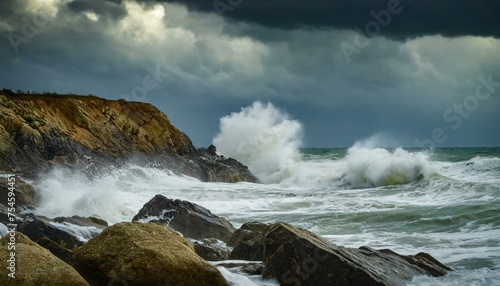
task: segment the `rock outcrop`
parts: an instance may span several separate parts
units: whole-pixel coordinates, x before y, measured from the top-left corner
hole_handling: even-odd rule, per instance
[[[143,208],[133,217],[133,221],[149,222],[153,222],[167,226],[181,233],[186,237],[195,239],[214,238],[226,241],[235,230],[231,223],[225,219],[212,214],[209,210],[197,204],[186,201],[169,199],[162,195],[157,195],[142,207]]]
[[[405,285],[414,277],[420,275],[441,276],[446,274],[451,269],[442,264],[427,253],[420,253],[414,256],[407,256],[398,254],[390,250],[377,250],[366,247],[355,249],[341,247],[324,240],[312,233],[283,223],[276,223],[268,227],[264,227],[259,236],[254,234],[241,238],[234,249],[231,258],[238,259],[257,258],[262,257],[264,262],[263,276],[274,276],[282,285]],[[235,257],[234,251],[240,251],[240,257]]]
[[[15,255],[16,261],[13,265],[15,273],[15,278],[7,277],[6,269],[9,272],[10,263],[8,259],[10,256],[10,250],[8,250],[8,244],[10,240],[10,234],[0,240],[0,257],[1,255],[0,265],[2,272],[5,276],[0,279],[5,283],[1,285],[73,285],[89,285],[79,273],[69,265],[53,255],[47,250],[32,241],[21,233],[15,232]]]
[[[47,170],[55,164],[70,166],[93,166],[128,159],[146,163],[157,163],[177,173],[192,176],[204,181],[220,181],[235,182],[243,180],[256,181],[255,177],[239,162],[231,161],[218,162],[207,160],[204,149],[196,150],[188,136],[173,126],[166,115],[150,104],[138,102],[128,102],[124,100],[107,100],[93,96],[45,94],[41,95],[27,94],[15,94],[4,89],[0,94],[0,172],[13,172],[31,177],[35,172]]]
[[[99,235],[75,251],[75,268],[93,285],[187,285],[205,285],[209,286],[228,285],[218,270],[209,264],[195,253],[190,243],[175,232],[165,227],[152,223],[121,223],[110,226]]]
[[[15,204],[16,208],[27,207],[34,207],[38,202],[39,198],[37,193],[34,188],[19,177],[11,177],[13,181],[10,182],[14,188],[15,200]],[[9,183],[8,178],[4,177],[0,177],[0,186],[2,186],[0,189],[0,203],[7,207],[9,195],[8,197],[9,188],[7,188]]]

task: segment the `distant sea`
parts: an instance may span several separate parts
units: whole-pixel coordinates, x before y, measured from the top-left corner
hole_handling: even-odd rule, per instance
[[[180,175],[159,166],[144,167],[131,164],[120,169],[109,169],[93,176],[85,176],[83,172],[58,169],[44,175],[35,183],[41,191],[42,203],[36,212],[48,216],[73,215],[96,215],[112,223],[130,220],[145,203],[158,193],[171,198],[189,200],[210,209],[213,213],[227,218],[237,227],[246,222],[254,221],[269,222],[283,221],[319,234],[331,242],[348,247],[369,246],[373,248],[389,248],[402,254],[429,253],[456,271],[440,278],[416,277],[409,285],[500,285],[500,148],[447,148],[425,149],[399,148],[392,149],[380,148],[360,143],[348,148],[320,148],[288,150],[286,146],[272,150],[274,155],[258,155],[270,150],[255,148],[238,158],[249,165],[264,183],[206,183]],[[240,285],[277,285],[275,281],[241,275],[232,275],[229,279]]]

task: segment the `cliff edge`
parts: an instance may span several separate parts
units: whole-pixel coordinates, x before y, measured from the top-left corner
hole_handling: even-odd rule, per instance
[[[227,158],[215,160],[203,149],[196,149],[187,135],[172,125],[168,117],[151,104],[139,102],[128,102],[124,100],[108,100],[93,96],[46,94],[32,94],[14,93],[3,89],[0,93],[0,160],[2,172],[18,172],[26,175],[45,170],[56,164],[75,166],[83,162],[90,161],[99,164],[122,161],[126,159],[137,158],[144,163],[159,163],[177,173],[192,176],[204,181],[226,181],[230,182],[245,181],[257,181],[247,168],[234,160],[228,162]]]

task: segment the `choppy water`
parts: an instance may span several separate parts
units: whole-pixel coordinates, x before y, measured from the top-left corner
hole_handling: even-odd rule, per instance
[[[156,167],[142,167],[131,164],[124,168],[108,170],[89,178],[78,172],[59,169],[43,176],[35,184],[42,193],[42,203],[36,212],[48,216],[73,215],[96,215],[112,223],[130,220],[144,204],[157,194],[162,194],[170,198],[189,200],[210,209],[215,214],[226,217],[237,227],[248,221],[272,222],[283,221],[310,230],[337,244],[349,247],[369,246],[375,248],[390,248],[402,254],[415,254],[422,251],[429,253],[456,271],[442,278],[416,277],[411,285],[500,285],[500,148],[457,148],[426,150],[397,148],[393,149],[377,148],[373,140],[359,142],[350,148],[340,149],[297,149],[301,125],[269,106],[255,105],[221,120],[221,133],[213,140],[221,152],[243,161],[264,182],[259,184],[247,183],[230,184],[222,183],[204,183],[188,177],[176,176],[172,171]],[[270,283],[255,278],[231,277],[245,285],[266,285]],[[238,133],[243,123],[246,129],[244,133]]]

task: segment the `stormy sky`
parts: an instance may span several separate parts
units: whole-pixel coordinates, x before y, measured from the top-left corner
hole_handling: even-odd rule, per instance
[[[500,146],[500,1],[446,0],[392,0],[386,1],[364,0],[210,0],[147,1],[143,0],[3,0],[0,4],[0,88],[82,94],[92,94],[110,99],[125,99],[152,103],[168,115],[174,124],[189,135],[197,146],[208,146],[218,130],[220,118],[251,104],[255,101],[270,102],[303,124],[303,146],[318,147],[335,147],[350,146],[356,141],[379,133],[389,137],[392,144],[404,146]]]

